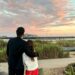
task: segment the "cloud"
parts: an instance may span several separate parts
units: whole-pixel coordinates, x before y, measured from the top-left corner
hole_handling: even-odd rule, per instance
[[[56,11],[56,15],[61,21],[65,16],[66,12],[65,8],[66,9],[67,4],[67,0],[54,0],[52,1],[55,7]]]
[[[6,4],[8,3],[4,0],[0,0],[0,3],[5,4]]]
[[[40,35],[45,34],[47,34],[47,31],[49,35],[49,33],[52,31],[52,32],[51,35],[53,33],[54,35],[54,31],[57,31],[56,35],[57,33],[61,33],[62,31],[61,32],[59,28],[65,28],[67,25],[67,27],[70,26],[74,26],[75,22],[75,2],[72,0],[0,0],[0,27],[4,30],[6,30],[4,29],[8,27],[10,28],[7,28],[11,30],[11,28],[14,33],[15,30],[14,29],[21,25],[25,27],[26,29],[27,27],[27,32],[29,33],[33,32],[32,33]],[[57,28],[55,28],[52,30],[52,26],[53,27],[55,27]],[[48,32],[50,28],[51,30],[50,32]],[[41,33],[39,32],[40,30],[41,32]],[[65,32],[65,29],[64,30]]]
[[[19,15],[15,13],[10,11],[4,10],[2,10],[2,14],[4,14],[4,15],[12,17],[12,16],[16,16]]]

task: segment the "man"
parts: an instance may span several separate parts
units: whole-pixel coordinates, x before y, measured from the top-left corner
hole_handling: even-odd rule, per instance
[[[22,55],[24,51],[29,57],[34,57],[37,55],[33,52],[31,51],[33,50],[30,50],[27,44],[22,38],[22,36],[23,36],[25,31],[23,27],[18,27],[16,31],[17,37],[13,38],[8,41],[7,48],[8,64],[9,71],[9,75],[23,75],[24,73],[24,68],[22,60]]]

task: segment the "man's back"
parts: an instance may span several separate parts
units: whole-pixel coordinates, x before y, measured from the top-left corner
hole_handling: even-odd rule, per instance
[[[17,67],[16,66],[20,68],[23,68],[22,58],[22,54],[25,49],[27,44],[26,43],[25,41],[18,37],[16,38],[10,39],[7,46],[7,52],[9,65],[13,67]]]

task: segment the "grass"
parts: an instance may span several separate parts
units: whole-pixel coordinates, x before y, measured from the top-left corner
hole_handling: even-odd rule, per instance
[[[2,51],[0,51],[0,62],[4,62],[7,61],[6,51],[4,50]]]
[[[68,45],[68,46],[74,45],[74,41],[72,45],[72,43],[73,42],[69,43],[71,42],[69,41],[62,41],[60,40],[55,42],[51,41],[46,41],[37,40],[33,41],[34,43],[34,48],[39,54],[39,59],[43,59],[56,58],[60,58],[69,57],[69,52],[64,52],[63,48],[61,47],[66,46]],[[6,50],[7,42],[6,42],[2,40],[0,40],[0,61],[6,61]],[[70,45],[68,44],[71,44],[71,45]]]
[[[64,52],[63,48],[61,47],[63,46],[59,46],[57,43],[53,43],[49,41],[34,41],[34,46],[36,51],[38,51],[39,55],[39,59],[45,59],[54,58],[58,58],[69,57],[69,52]]]
[[[75,63],[71,63],[73,64],[69,64],[65,69],[64,74],[67,75],[75,75]]]

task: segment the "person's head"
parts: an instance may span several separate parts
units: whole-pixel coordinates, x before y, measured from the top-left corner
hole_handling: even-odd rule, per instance
[[[31,51],[32,49],[34,51],[33,45],[33,41],[32,40],[28,40],[27,43]]]
[[[33,41],[32,40],[28,40],[27,42],[29,46],[33,46]]]
[[[24,35],[25,29],[22,27],[18,27],[16,31],[17,37],[22,37]]]

